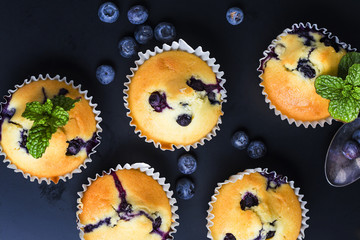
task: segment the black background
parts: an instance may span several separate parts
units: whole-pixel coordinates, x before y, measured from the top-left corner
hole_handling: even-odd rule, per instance
[[[140,3],[148,8],[150,15],[147,23],[153,27],[161,21],[169,21],[175,25],[178,36],[194,47],[201,46],[215,57],[225,74],[228,102],[222,107],[225,113],[221,130],[214,139],[192,151],[198,158],[198,169],[192,176],[196,184],[196,196],[188,201],[178,199],[180,224],[175,235],[175,239],[206,239],[206,210],[217,183],[225,180],[231,175],[248,168],[265,167],[288,176],[300,188],[309,209],[309,228],[305,231],[306,239],[360,239],[360,225],[358,218],[360,207],[359,181],[344,188],[334,188],[327,183],[324,174],[324,161],[328,146],[337,129],[342,125],[338,122],[314,129],[291,125],[277,117],[264,101],[256,69],[263,52],[274,38],[293,23],[310,21],[328,29],[344,41],[359,49],[360,34],[357,29],[360,1],[355,0],[329,1],[248,0],[238,1],[204,0],[180,1],[158,0],[147,1],[113,0],[120,8],[120,16],[117,22],[110,24],[102,23],[97,16],[97,9],[103,1],[91,0],[66,1],[62,0],[34,0],[28,1],[9,0],[0,2],[0,96],[4,95],[17,84],[33,75],[45,74],[65,76],[86,88],[102,112],[102,142],[88,167],[68,181],[49,186],[24,179],[22,175],[7,168],[5,163],[0,165],[0,240],[79,239],[76,227],[76,206],[77,192],[82,190],[81,185],[87,182],[87,178],[119,164],[142,162],[150,163],[174,188],[176,179],[181,176],[177,168],[177,158],[186,151],[164,152],[138,138],[130,126],[123,103],[123,84],[137,58],[125,59],[118,54],[117,43],[122,37],[133,34],[135,27],[127,21],[126,12],[132,5]],[[231,134],[238,129],[245,129],[251,138],[264,140],[268,148],[267,156],[259,160],[251,160],[245,152],[234,149],[230,143]],[[101,85],[95,78],[96,67],[103,63],[110,63],[115,67],[117,74],[114,82],[106,86]],[[228,24],[225,17],[226,10],[232,6],[238,6],[246,12],[244,22],[236,27]],[[139,50],[144,51],[162,43],[154,41]]]

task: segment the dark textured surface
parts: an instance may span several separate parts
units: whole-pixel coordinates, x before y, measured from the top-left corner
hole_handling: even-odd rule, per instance
[[[181,175],[176,166],[178,157],[186,151],[163,152],[137,137],[128,123],[122,97],[123,84],[136,58],[126,59],[119,55],[117,44],[122,37],[133,34],[136,27],[128,22],[126,12],[133,4],[144,4],[149,10],[148,24],[154,27],[161,21],[172,22],[176,28],[178,38],[182,38],[194,47],[201,46],[217,60],[225,74],[228,102],[224,106],[224,115],[221,130],[213,140],[193,151],[198,160],[198,169],[192,176],[196,184],[196,194],[190,201],[178,200],[180,223],[174,238],[182,240],[193,239],[206,239],[206,219],[209,201],[217,182],[222,182],[231,175],[248,168],[265,167],[289,177],[305,196],[310,218],[310,227],[306,231],[306,239],[349,240],[360,239],[360,225],[357,219],[360,212],[360,181],[343,188],[334,188],[327,183],[324,174],[324,161],[328,146],[340,123],[315,129],[299,127],[280,120],[268,107],[262,95],[257,72],[258,60],[273,38],[295,22],[308,21],[327,28],[342,40],[360,49],[360,34],[351,25],[357,22],[360,2],[356,0],[298,1],[275,0],[249,1],[167,1],[163,0],[141,1],[113,1],[119,6],[120,14],[118,21],[112,24],[103,23],[98,19],[97,10],[103,1],[73,0],[38,0],[26,1],[12,0],[0,2],[0,31],[1,66],[0,95],[4,96],[8,90],[32,75],[47,74],[65,76],[86,88],[102,112],[102,142],[87,169],[67,182],[48,188],[25,179],[2,163],[0,167],[0,240],[7,240],[74,240],[79,239],[75,221],[77,193],[87,178],[117,165],[142,161],[149,163],[166,178],[174,190],[175,182]],[[246,129],[251,140],[260,139],[266,143],[268,151],[266,157],[258,160],[249,159],[245,151],[239,151],[230,145],[231,134],[240,129]],[[111,63],[117,72],[115,81],[105,87],[96,80],[95,72],[98,65]],[[245,16],[243,23],[234,27],[227,22],[225,15],[228,8],[236,5],[243,9]],[[161,43],[154,40],[144,46],[140,50],[152,49]]]

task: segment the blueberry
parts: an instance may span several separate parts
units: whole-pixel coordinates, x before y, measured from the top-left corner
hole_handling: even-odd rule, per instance
[[[304,76],[302,77],[308,78],[310,79],[315,77],[316,76],[316,72],[312,65],[308,59],[299,59],[298,64],[296,70],[297,70]]]
[[[100,6],[98,12],[98,16],[100,19],[102,21],[106,23],[112,23],[116,21],[118,19],[119,15],[119,11],[117,7],[114,3],[110,2],[106,2]]]
[[[183,177],[179,179],[178,179],[176,183],[176,191],[179,198],[186,200],[190,199],[194,196],[195,190],[195,186],[193,182],[189,178]]]
[[[120,51],[121,56],[126,57],[124,58],[129,58],[135,55],[137,51],[137,44],[135,40],[131,37],[125,37],[119,42],[118,47]]]
[[[339,49],[339,45],[336,41],[335,38],[329,39],[328,37],[324,37],[320,39],[320,42],[324,43],[325,46],[329,46],[333,47],[336,52],[339,52],[340,48]]]
[[[281,186],[282,184],[286,184],[287,182],[287,178],[282,176],[283,175],[276,175],[275,172],[269,172],[271,173],[264,172],[259,173],[266,178],[267,178],[267,186],[266,190],[271,189],[276,189],[276,188]]]
[[[229,8],[226,14],[226,17],[228,22],[233,25],[237,25],[241,23],[243,21],[244,15],[243,11],[239,8],[235,7]]]
[[[151,94],[149,97],[149,103],[153,109],[157,112],[162,112],[163,110],[163,109],[167,108],[171,109],[171,108],[167,103],[166,98],[166,94],[164,93],[161,94],[160,92],[156,91],[152,93]]]
[[[352,136],[352,138],[360,144],[360,129],[356,130],[355,130]]]
[[[266,147],[264,143],[260,141],[251,141],[249,145],[247,149],[247,150],[249,157],[255,159],[263,157],[266,153]]]
[[[274,237],[274,236],[276,232],[274,231],[269,231],[268,233],[267,231],[266,238],[266,239],[270,239],[270,238]]]
[[[61,88],[58,93],[58,95],[63,95],[63,96],[69,93],[69,91],[67,89],[63,88]]]
[[[152,28],[148,25],[143,25],[136,28],[134,35],[136,40],[136,41],[141,44],[145,44],[150,41],[153,37],[153,32]]]
[[[236,240],[235,236],[231,233],[226,233],[226,237],[225,235],[224,240]]]
[[[163,22],[157,25],[154,30],[154,33],[156,40],[163,42],[169,42],[175,39],[176,35],[176,31],[174,26],[171,23]]]
[[[108,65],[100,65],[96,70],[96,77],[100,83],[106,85],[110,83],[114,80],[115,76],[115,72],[113,68],[114,67],[112,67]]]
[[[178,160],[178,167],[180,172],[184,174],[191,174],[196,171],[197,166],[197,162],[194,156],[190,154],[185,154],[181,156],[180,157]]]
[[[246,210],[249,209],[254,206],[258,206],[259,204],[258,198],[253,194],[250,192],[246,192],[244,196],[243,196],[241,201],[240,202],[240,206],[242,210]]]
[[[291,34],[297,34],[299,37],[304,39],[305,40],[304,45],[309,46],[313,45],[312,44],[315,40],[313,36],[311,35],[310,34],[309,30],[300,28],[296,28],[298,29],[295,29],[289,32]]]
[[[346,158],[351,160],[354,159],[358,158],[360,155],[360,148],[358,143],[354,141],[350,140],[348,142],[347,140],[343,146],[342,150],[343,154]]]
[[[220,104],[220,103],[216,98],[216,93],[214,92],[209,92],[207,95],[208,98],[211,105]]]
[[[69,143],[66,154],[68,156],[72,156],[78,154],[81,149],[86,146],[86,143],[80,138],[76,138],[66,142]]]
[[[158,230],[160,227],[162,223],[162,220],[160,216],[158,217],[154,220],[152,226],[153,224],[153,230]]]
[[[131,7],[128,11],[127,15],[130,22],[130,23],[135,24],[141,24],[145,22],[147,20],[148,16],[148,10],[144,7],[140,5],[136,5],[136,6]]]
[[[192,116],[191,116],[187,114],[182,114],[178,116],[176,120],[176,121],[179,125],[184,127],[189,125],[190,124],[192,120]]]
[[[245,132],[241,131],[236,131],[232,137],[231,142],[234,147],[240,150],[241,150],[245,149],[248,146],[249,142],[249,138],[247,134]]]

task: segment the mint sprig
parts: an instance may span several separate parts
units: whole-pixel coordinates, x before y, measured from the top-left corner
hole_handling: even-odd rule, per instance
[[[51,99],[47,99],[44,103],[36,102],[30,102],[26,104],[26,110],[22,113],[22,117],[26,118],[30,120],[34,121],[32,126],[29,132],[27,139],[26,147],[31,155],[35,158],[40,158],[43,154],[49,145],[49,141],[51,137],[57,130],[57,129],[66,125],[69,119],[69,115],[68,111],[75,107],[76,102],[80,101],[80,99],[73,99],[62,95],[58,95]]]
[[[322,75],[315,79],[315,84],[316,92],[322,97],[330,100],[329,109],[328,109],[331,116],[336,119],[345,122],[350,122],[354,120],[358,117],[360,109],[360,64],[357,63],[353,64],[347,70],[346,67],[351,63],[350,60],[358,61],[356,56],[352,52],[350,57],[346,57],[348,54],[344,56],[340,62],[339,67],[339,74],[341,69],[343,75],[346,71],[346,74],[344,78],[326,75]],[[346,59],[343,61],[344,57]]]
[[[344,55],[340,61],[338,69],[338,76],[342,78],[343,79],[345,79],[348,74],[348,71],[350,67],[354,64],[360,64],[360,53],[356,52],[350,52],[345,55]]]

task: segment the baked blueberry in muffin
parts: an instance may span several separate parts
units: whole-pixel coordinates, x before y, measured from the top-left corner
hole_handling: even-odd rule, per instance
[[[264,88],[264,92],[271,103],[283,115],[295,120],[304,122],[308,121],[310,122],[324,120],[330,116],[328,110],[329,100],[323,98],[315,92],[314,80],[320,75],[332,75],[336,76],[338,72],[338,65],[342,57],[346,54],[346,50],[332,38],[322,32],[308,25],[304,26],[300,25],[280,36],[270,48],[267,57],[261,60],[261,65],[259,69],[262,73],[260,76],[263,80],[261,84]]]
[[[96,120],[93,110],[85,96],[76,89],[62,81],[48,79],[42,80],[33,81],[20,87],[10,96],[5,97],[6,103],[1,105],[0,118],[0,145],[8,160],[26,174],[39,178],[47,178],[57,183],[60,177],[72,172],[83,164],[85,160],[99,142],[97,134]],[[41,156],[34,157],[28,147],[30,131],[35,123],[22,115],[30,102],[37,102],[40,106],[50,99],[63,99],[60,95],[77,101],[72,109],[68,111],[68,121],[65,125],[56,129],[49,139],[49,145]],[[39,117],[44,114],[39,112]]]
[[[263,240],[267,239],[276,240],[284,239],[291,240],[295,240],[298,238],[302,224],[302,212],[300,203],[293,189],[288,183],[286,178],[275,174],[274,172],[268,173],[263,171],[243,175],[242,179],[222,185],[216,198],[216,201],[211,204],[213,208],[211,212],[215,217],[211,220],[214,224],[210,228],[212,240]]]
[[[79,215],[80,223],[83,227],[84,236],[84,240],[99,239],[113,240],[120,239],[164,240],[170,238],[169,234],[172,221],[171,207],[165,192],[159,183],[151,177],[136,169],[122,169],[124,170],[113,171],[108,174],[98,178],[90,185],[84,193],[80,204],[82,211]]]
[[[223,89],[215,74],[209,65],[196,55],[183,51],[169,51],[157,54],[144,62],[135,73],[128,85],[127,98],[127,106],[130,111],[128,114],[132,119],[131,124],[136,126],[136,131],[141,131],[141,134],[152,140],[157,144],[161,144],[161,149],[173,149],[173,145],[178,146],[187,146],[195,143],[206,136],[217,124],[222,113],[221,108],[222,99],[221,92]]]

